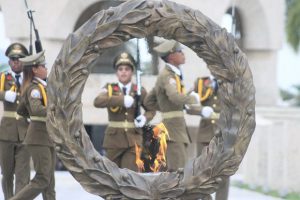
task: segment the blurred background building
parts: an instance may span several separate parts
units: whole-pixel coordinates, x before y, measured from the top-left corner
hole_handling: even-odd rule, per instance
[[[173,0],[177,2],[199,10],[216,22],[231,32],[234,21],[237,42],[246,54],[253,74],[256,90],[257,110],[257,126],[247,153],[239,172],[242,181],[252,187],[262,187],[265,191],[276,190],[285,195],[290,192],[300,192],[300,161],[299,157],[300,151],[299,145],[300,137],[300,109],[283,103],[280,95],[280,88],[286,89],[281,93],[294,96],[288,92],[293,85],[300,84],[299,74],[300,74],[299,58],[292,48],[288,45],[285,38],[286,4],[285,0],[253,0],[249,1],[239,0]],[[30,8],[34,11],[35,22],[40,34],[43,47],[46,51],[48,69],[51,67],[66,37],[78,28],[96,12],[110,7],[119,5],[122,1],[112,0],[50,0],[37,1],[27,0]],[[104,84],[116,80],[112,67],[112,58],[122,50],[128,50],[134,54],[136,50],[136,44],[133,40],[121,46],[107,51],[93,64],[94,68],[87,81],[82,100],[84,106],[83,111],[83,120],[94,144],[96,149],[101,152],[101,146],[103,133],[107,123],[107,117],[106,110],[93,108],[93,100]],[[23,1],[0,0],[0,55],[1,69],[5,70],[7,61],[4,55],[5,50],[9,43],[18,41],[29,45],[29,21],[27,17],[26,8]],[[153,86],[162,62],[151,51],[153,43],[153,38],[148,38],[140,44],[144,74],[142,78],[143,84],[149,91]],[[198,58],[192,50],[185,47],[184,51],[188,60],[183,69],[187,87],[192,87],[193,81],[199,76],[208,75],[209,72],[202,59]],[[200,118],[193,116],[186,116],[191,133],[194,133],[198,126]],[[191,155],[194,155],[194,144],[190,145]],[[154,122],[160,120],[158,115]],[[235,11],[234,19],[232,13],[233,9]]]

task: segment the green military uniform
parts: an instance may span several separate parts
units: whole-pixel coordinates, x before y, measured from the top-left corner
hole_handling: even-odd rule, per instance
[[[24,143],[27,147],[32,157],[34,166],[36,173],[33,179],[19,192],[10,200],[28,200],[33,199],[41,193],[44,200],[55,200],[54,180],[55,160],[54,144],[50,138],[46,128],[46,108],[47,104],[46,87],[46,82],[36,77],[34,77],[32,81],[28,86],[23,93],[21,102],[17,110],[20,115],[26,116],[31,119],[26,137]],[[31,67],[45,64],[44,52],[37,53],[38,54],[21,59],[25,67]]]
[[[195,92],[199,94],[200,99],[202,106],[209,106],[213,108],[214,112],[219,113],[221,109],[218,94],[218,90],[211,87],[213,82],[212,81],[209,77],[204,77],[196,79],[195,86],[194,85],[195,91]],[[203,148],[208,145],[212,138],[214,137],[217,126],[216,127],[217,119],[214,119],[202,118],[199,127],[197,137],[197,155],[198,157],[201,153]],[[216,193],[216,200],[227,200],[228,198],[229,184],[229,178],[225,179]]]
[[[124,107],[124,94],[122,88],[120,87],[120,83],[110,83],[105,86],[102,90],[100,94],[95,98],[94,102],[94,106],[98,108],[107,108],[109,121],[108,126],[106,129],[103,144],[103,146],[106,151],[106,155],[109,159],[117,164],[121,168],[127,168],[135,171],[139,171],[136,164],[135,143],[141,147],[143,138],[142,133],[142,129],[135,127],[134,121],[135,117],[136,107],[136,103],[134,102],[132,107],[128,108]],[[142,104],[141,104],[145,111],[144,115],[149,122],[154,116],[155,112],[148,109],[144,104],[144,100],[147,93],[145,89],[142,87],[141,100]],[[134,62],[132,57],[126,57],[124,58],[117,58],[114,65],[126,64],[130,65],[134,70]],[[131,86],[126,93],[134,98],[136,94],[137,90],[137,85],[131,83]]]
[[[0,130],[0,162],[2,177],[2,187],[5,199],[8,199],[13,196],[14,192],[13,181],[14,183],[14,174],[15,176],[15,192],[19,191],[29,182],[30,178],[30,168],[29,164],[30,158],[29,154],[27,150],[22,143],[25,137],[28,125],[27,119],[16,114],[16,110],[20,100],[20,85],[21,79],[16,85],[16,76],[19,80],[21,78],[21,74],[18,74],[13,71],[9,72],[0,74],[0,99],[3,103],[4,109],[3,116],[1,121]],[[26,48],[22,45],[18,43],[14,43],[7,48],[6,55],[11,59],[17,59],[23,57],[28,54]],[[6,96],[9,92],[15,92],[16,96],[15,100],[9,102]]]
[[[183,111],[185,104],[192,104],[197,103],[196,99],[193,97],[185,94],[184,85],[178,74],[175,73],[173,69],[174,67],[167,63],[164,69],[160,73],[155,84],[155,87],[149,94],[146,98],[146,105],[154,107],[162,113],[163,122],[167,129],[169,134],[169,138],[167,142],[167,165],[169,171],[175,171],[179,168],[184,167],[187,157],[187,146],[190,142],[190,137],[189,137]],[[179,43],[172,41],[167,41],[155,48],[155,51],[159,53],[162,57],[180,48]]]

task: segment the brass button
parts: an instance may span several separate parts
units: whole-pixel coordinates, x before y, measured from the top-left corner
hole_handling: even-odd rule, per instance
[[[20,94],[18,91],[17,95],[19,96]]]
[[[19,104],[19,100],[17,100],[16,103]]]
[[[16,120],[19,120],[20,118],[20,116],[18,115],[16,115]]]
[[[128,112],[125,112],[126,117],[128,114]]]
[[[215,122],[215,120],[211,120],[211,123],[214,124]]]
[[[216,108],[216,104],[211,105],[214,107],[212,108]]]
[[[217,100],[218,99],[217,96],[214,96],[214,100]]]
[[[129,129],[125,128],[125,132],[129,131],[127,130]]]

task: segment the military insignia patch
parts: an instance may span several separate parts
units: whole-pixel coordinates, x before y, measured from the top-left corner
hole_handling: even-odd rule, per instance
[[[33,89],[31,92],[31,97],[33,98],[40,99],[41,97],[40,91],[37,89]]]
[[[176,80],[174,78],[170,78],[169,80],[169,84],[176,85]]]

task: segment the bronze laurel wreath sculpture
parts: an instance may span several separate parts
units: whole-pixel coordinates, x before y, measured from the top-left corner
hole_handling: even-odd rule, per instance
[[[164,0],[160,2],[145,0],[131,0],[116,7],[97,13],[78,30],[67,38],[53,66],[49,79],[49,105],[47,127],[56,145],[57,154],[64,164],[80,184],[89,192],[108,199],[210,199],[210,194],[215,191],[223,177],[233,175],[238,168],[246,151],[255,127],[255,90],[253,85],[252,76],[246,57],[234,42],[234,38],[223,29],[198,11]],[[184,169],[173,173],[147,174],[141,174],[125,169],[120,169],[112,162],[98,154],[92,145],[83,126],[81,97],[85,82],[90,72],[90,63],[108,48],[117,46],[132,38],[142,38],[150,35],[159,36],[169,39],[173,38],[189,47],[205,60],[212,74],[219,80],[222,112],[218,126],[219,130],[201,156],[188,162]]]

